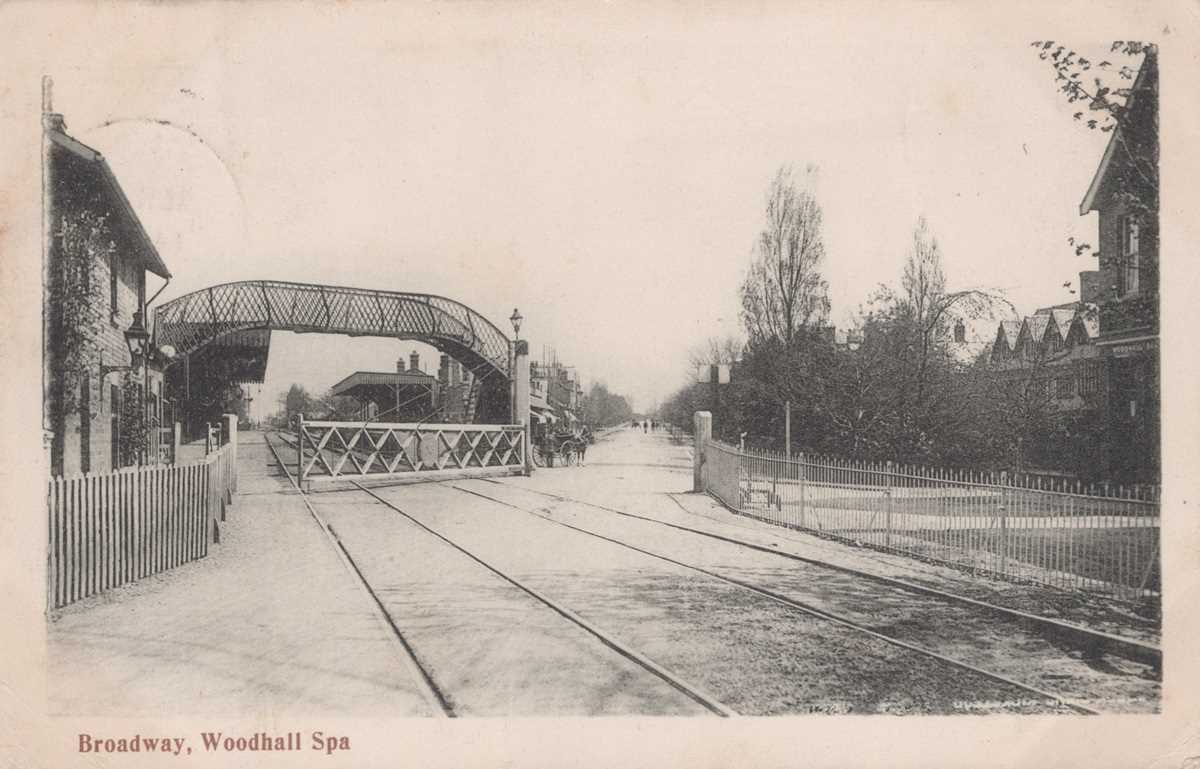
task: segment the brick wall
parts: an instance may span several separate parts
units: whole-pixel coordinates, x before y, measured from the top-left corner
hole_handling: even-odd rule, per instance
[[[105,472],[112,469],[112,431],[113,417],[119,414],[119,397],[124,376],[122,372],[114,372],[101,379],[100,365],[129,365],[130,355],[124,333],[131,323],[139,302],[139,276],[145,273],[135,258],[117,259],[117,310],[115,314],[110,313],[110,265],[102,263],[99,273],[104,289],[100,294],[100,332],[95,342],[97,353],[88,368],[88,411],[90,416],[88,434],[90,472]],[[84,430],[79,412],[66,416],[63,452],[63,475],[82,472]],[[162,373],[151,369],[147,374],[150,394],[162,391]],[[118,402],[114,403],[112,397],[114,386],[117,392]]]

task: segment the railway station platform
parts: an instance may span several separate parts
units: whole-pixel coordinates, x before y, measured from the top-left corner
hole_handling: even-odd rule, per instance
[[[222,539],[205,558],[65,608],[47,625],[49,711],[58,715],[154,716],[311,713],[425,715],[429,708],[396,656],[395,643],[367,596],[349,579],[338,555],[274,463],[260,433],[242,432],[239,436],[239,489],[221,531]]]

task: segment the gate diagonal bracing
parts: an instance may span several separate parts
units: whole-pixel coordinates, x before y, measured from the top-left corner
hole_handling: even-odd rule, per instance
[[[525,426],[519,425],[358,423],[301,420],[298,425],[298,462],[300,479],[307,481],[397,477],[422,473],[501,469],[519,472],[525,468]]]

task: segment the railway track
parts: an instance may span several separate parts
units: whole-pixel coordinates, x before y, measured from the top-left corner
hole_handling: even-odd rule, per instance
[[[612,652],[662,681],[712,714],[723,717],[737,716],[735,712],[698,686],[685,680],[622,642],[611,633],[584,619],[567,607],[552,599],[376,494],[357,483],[351,482],[352,486],[402,517],[413,525],[441,542],[582,630]],[[332,525],[325,521],[309,501],[288,466],[279,455],[269,437],[265,437],[269,449],[291,484],[302,496],[309,512],[335,545],[362,588],[369,594],[378,612],[402,648],[406,662],[427,701],[433,705],[440,716],[455,717],[459,715],[450,696],[442,688],[376,592]]]
[[[521,491],[557,501],[578,504],[630,519],[637,520],[731,544],[796,562],[849,575],[900,590],[966,606],[985,613],[993,614],[1092,657],[1107,653],[1138,663],[1148,665],[1161,675],[1162,655],[1161,648],[1155,644],[986,602],[981,600],[926,586],[780,550],[753,542],[704,529],[683,525],[585,500],[523,487]],[[681,509],[687,512],[673,494],[665,494]],[[499,482],[482,478],[478,480],[502,486]]]
[[[587,536],[602,540],[736,587],[794,610],[855,632],[878,641],[902,648],[944,664],[981,676],[1014,688],[1046,702],[1057,704],[1073,712],[1086,715],[1098,715],[1099,711],[1060,695],[933,650],[872,629],[843,615],[823,609],[768,588],[741,579],[608,536],[548,516],[531,509],[470,489],[450,483],[452,488],[528,514]],[[568,501],[579,501],[547,494]]]
[[[872,641],[897,647],[945,666],[987,679],[1020,692],[1028,698],[1081,714],[1096,714],[1096,710],[1073,698],[895,636],[869,627],[862,622],[735,575],[692,563],[680,558],[556,519],[538,510],[452,483],[438,484],[520,512],[585,536],[603,541],[691,572],[822,622],[828,623]],[[491,562],[367,488],[355,483],[355,488],[469,559],[585,631],[607,648],[665,682],[711,712],[720,715],[734,715],[733,710],[719,701],[716,697],[658,664],[587,620],[560,601],[555,600]],[[752,543],[561,495],[520,487],[511,488],[561,502],[583,505],[609,513],[679,530],[820,567],[884,581],[894,588],[911,587],[892,580],[785,553]],[[436,691],[436,685],[381,602],[372,594],[377,606],[412,658],[412,664]],[[326,525],[310,504],[310,511],[331,537],[369,593],[371,588],[331,526]],[[276,459],[295,486],[291,472],[268,440]],[[482,482],[510,487],[489,479],[477,479]],[[923,588],[914,592],[938,593]],[[998,608],[984,603],[986,609]]]

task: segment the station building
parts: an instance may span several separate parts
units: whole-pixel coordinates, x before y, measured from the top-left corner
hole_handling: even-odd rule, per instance
[[[107,471],[123,466],[160,461],[157,446],[163,421],[163,355],[152,347],[146,314],[148,277],[169,281],[170,273],[102,154],[67,134],[63,116],[48,110],[43,114],[43,139],[45,232],[43,318],[43,427],[52,476]]]

